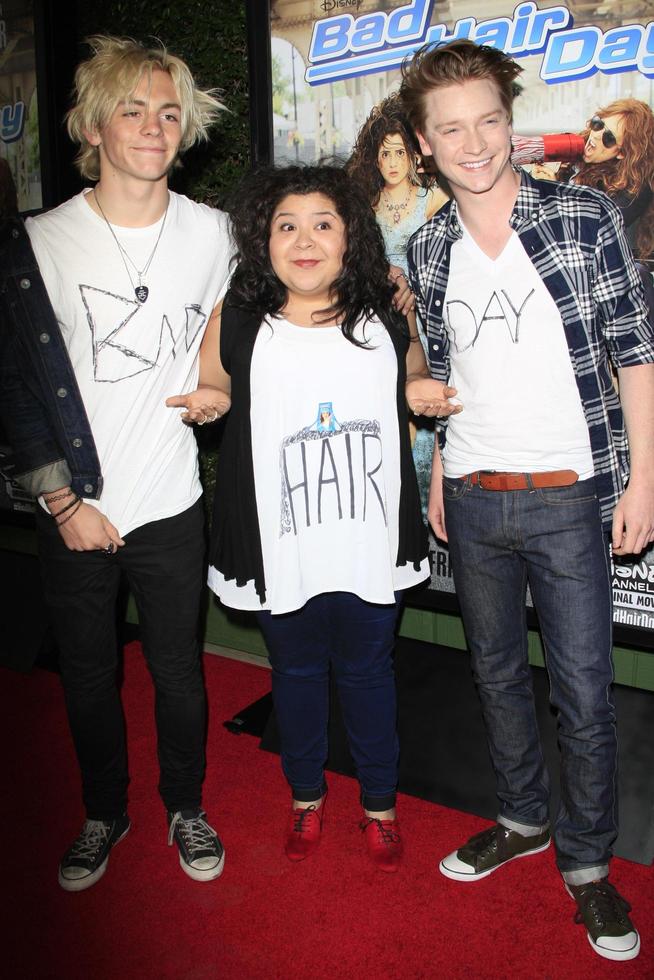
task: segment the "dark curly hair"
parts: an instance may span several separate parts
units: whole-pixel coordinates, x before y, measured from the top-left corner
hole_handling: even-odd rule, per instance
[[[278,315],[287,301],[287,289],[273,271],[269,253],[270,230],[273,214],[282,200],[289,195],[322,194],[331,200],[346,229],[346,245],[341,272],[333,284],[333,300],[331,306],[319,312],[324,322],[339,319],[344,336],[357,346],[366,346],[354,339],[353,332],[358,320],[375,316],[389,329],[399,329],[406,333],[406,320],[393,309],[392,301],[395,288],[388,278],[389,266],[381,233],[369,204],[360,188],[353,183],[341,167],[320,165],[260,169],[246,178],[227,204],[237,251],[234,260],[236,264],[230,285],[230,299],[233,304],[261,317]]]
[[[375,208],[378,204],[384,181],[379,168],[378,159],[379,150],[386,138],[393,135],[399,135],[402,139],[409,157],[420,158],[420,147],[415,133],[409,122],[398,94],[393,94],[374,106],[358,134],[351,156],[346,165],[347,172],[364,190],[371,206]],[[426,188],[436,184],[435,173],[416,172],[414,181]]]

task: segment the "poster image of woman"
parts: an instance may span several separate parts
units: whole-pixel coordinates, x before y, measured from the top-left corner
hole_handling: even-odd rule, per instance
[[[585,142],[582,160],[561,166],[556,174],[558,180],[570,181],[602,190],[610,196],[621,210],[628,238],[637,261],[648,262],[651,271],[654,257],[654,114],[648,103],[632,98],[617,99],[593,113],[582,134]],[[535,166],[532,171],[533,177],[550,178],[554,175],[549,168]]]
[[[436,175],[423,169],[417,138],[405,115],[398,95],[393,93],[373,108],[358,134],[347,168],[350,178],[362,188],[374,212],[383,237],[392,279],[400,286],[408,287],[406,255],[409,239],[449,198],[437,184]],[[425,519],[434,441],[433,423],[421,421],[418,425],[411,423],[414,461],[416,468]],[[425,337],[418,323],[418,333],[424,345]],[[412,302],[407,317],[415,317]]]
[[[437,211],[447,199],[447,195],[438,187],[435,174],[426,172],[422,167],[419,147],[416,136],[409,124],[398,96],[394,93],[372,109],[368,118],[359,131],[347,168],[350,177],[360,185],[374,210],[384,238],[392,275],[406,272],[406,250],[410,236]]]

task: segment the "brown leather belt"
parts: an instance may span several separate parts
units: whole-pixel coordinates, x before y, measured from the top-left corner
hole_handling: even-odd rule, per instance
[[[497,472],[493,471],[476,471],[459,479],[470,481],[470,485],[479,485],[483,490],[498,491],[531,490],[545,488],[563,487],[573,485],[578,479],[578,474],[572,470],[561,470],[549,472],[523,473]]]

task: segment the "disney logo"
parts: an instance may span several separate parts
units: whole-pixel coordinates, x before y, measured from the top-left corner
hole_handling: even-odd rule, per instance
[[[354,7],[358,10],[361,4],[362,0],[322,0],[320,6],[323,11],[327,13],[339,8],[350,8]]]

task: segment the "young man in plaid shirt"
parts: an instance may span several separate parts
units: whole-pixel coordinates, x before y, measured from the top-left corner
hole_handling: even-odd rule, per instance
[[[617,835],[615,714],[612,699],[612,622],[609,543],[617,555],[637,553],[654,539],[654,337],[619,213],[607,196],[589,188],[535,181],[510,163],[512,98],[519,66],[500,51],[462,40],[419,52],[404,72],[401,94],[425,155],[433,155],[440,179],[448,184],[453,200],[415,234],[409,245],[409,271],[420,317],[426,326],[432,374],[456,387],[464,411],[450,417],[434,456],[429,515],[436,536],[449,542],[455,580],[483,710],[501,803],[497,823],[440,861],[440,872],[457,881],[478,881],[512,859],[543,851],[550,843],[548,778],[541,751],[528,663],[525,591],[529,582],[542,633],[561,747],[561,801],[552,832],[559,869],[596,953],[620,961],[638,956],[640,939],[628,915],[631,908],[608,881],[610,851]],[[612,385],[610,361],[618,371],[620,401]]]

